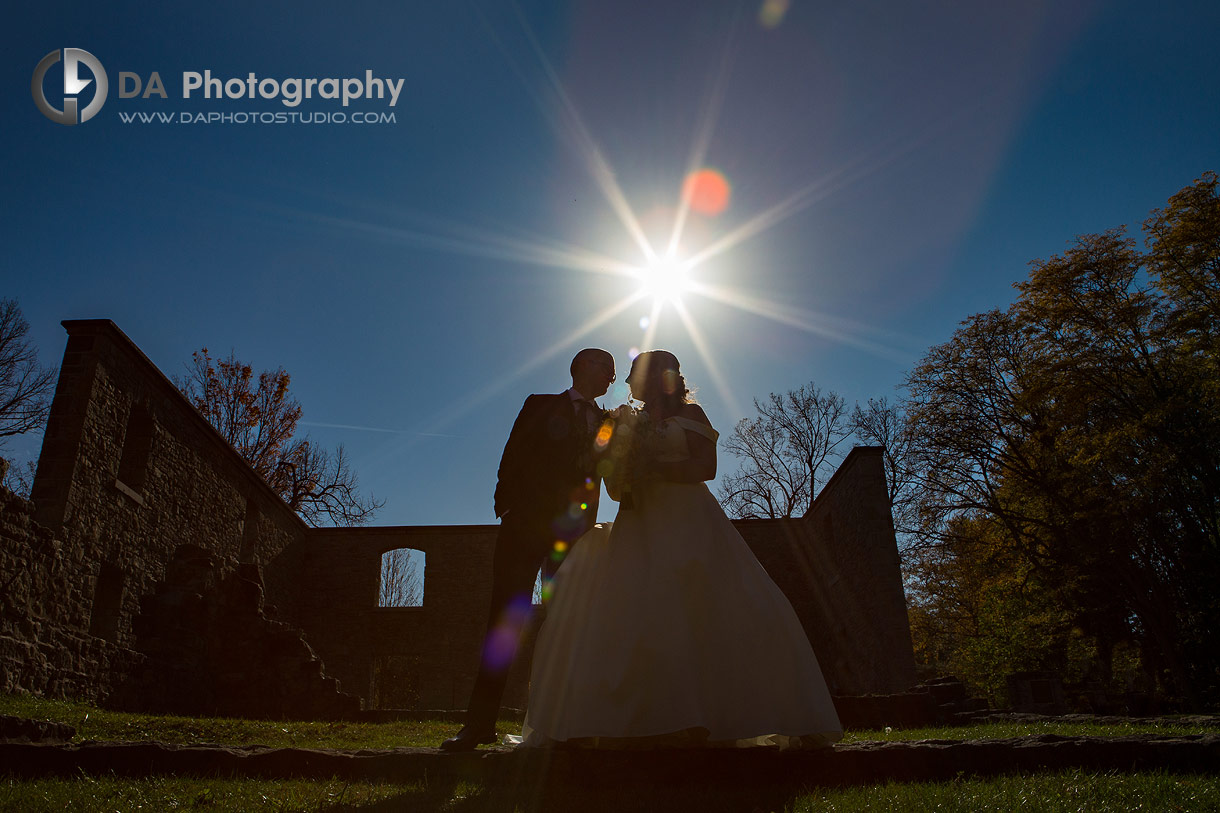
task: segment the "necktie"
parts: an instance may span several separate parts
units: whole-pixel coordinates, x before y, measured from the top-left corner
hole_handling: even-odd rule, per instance
[[[594,403],[586,399],[582,399],[576,402],[577,406],[577,414],[583,416],[588,428],[591,430],[596,428],[598,416],[598,409]]]

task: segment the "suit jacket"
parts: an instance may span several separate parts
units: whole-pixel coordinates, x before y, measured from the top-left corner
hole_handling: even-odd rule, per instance
[[[495,513],[499,518],[508,514],[525,522],[550,523],[557,538],[575,539],[595,521],[600,489],[600,479],[597,475],[593,433],[589,431],[586,417],[575,410],[568,393],[552,395],[535,394],[527,398],[513,426],[501,459],[495,493]]]

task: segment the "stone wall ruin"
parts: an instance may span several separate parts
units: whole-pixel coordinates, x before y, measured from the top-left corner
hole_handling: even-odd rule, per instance
[[[336,677],[344,692],[362,698],[366,708],[389,705],[448,710],[463,707],[473,682],[485,619],[495,525],[310,528],[268,487],[131,341],[109,320],[64,321],[69,336],[30,502],[0,492],[0,689],[104,701],[133,696],[125,687],[144,685],[134,696],[152,696],[155,681],[167,682],[164,628],[148,622],[158,596],[197,603],[200,647],[186,658],[213,682],[194,691],[216,713],[245,713],[251,692],[270,692],[266,681],[243,679],[233,653],[252,652],[249,641],[233,639],[230,653],[205,623],[226,624],[229,636],[246,629],[301,642],[282,644],[308,676],[299,692],[262,706],[275,716],[333,716],[353,707],[350,700],[318,700],[334,693]],[[880,449],[860,446],[850,453],[802,519],[739,521],[737,526],[767,571],[790,599],[808,633],[834,695],[902,692],[915,683],[914,663]],[[381,555],[399,547],[427,553],[422,605],[415,607],[378,607]],[[529,657],[538,613],[509,684],[504,704],[523,709],[527,694]],[[183,556],[212,568],[196,587],[182,586]],[[245,682],[245,694],[212,696],[218,686]],[[227,614],[235,605],[250,621],[236,626]],[[159,629],[161,650],[152,644],[150,629]]]

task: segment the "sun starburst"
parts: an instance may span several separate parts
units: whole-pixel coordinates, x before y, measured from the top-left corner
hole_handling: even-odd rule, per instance
[[[656,258],[638,271],[640,282],[640,292],[643,296],[651,298],[653,302],[662,305],[680,303],[684,294],[691,289],[690,269],[687,263],[670,255],[663,255]]]
[[[598,190],[637,253],[635,262],[584,248],[535,237],[508,236],[418,215],[404,215],[404,225],[387,225],[315,214],[312,219],[401,243],[468,256],[488,257],[555,268],[560,273],[587,273],[616,276],[631,284],[618,301],[608,303],[526,362],[461,402],[462,408],[449,410],[429,429],[436,431],[500,392],[533,367],[571,347],[638,302],[650,302],[650,314],[639,320],[642,333],[638,349],[651,348],[661,322],[673,315],[689,337],[722,397],[731,405],[735,400],[714,360],[715,351],[692,311],[695,298],[727,306],[741,313],[823,337],[890,358],[901,352],[868,326],[801,309],[790,302],[770,301],[759,293],[753,278],[749,286],[713,284],[700,279],[700,268],[714,260],[723,260],[728,252],[891,161],[901,150],[881,156],[861,156],[858,161],[798,187],[772,206],[717,230],[715,219],[724,217],[732,202],[730,178],[706,164],[729,73],[733,43],[727,44],[700,115],[682,183],[677,191],[672,225],[665,242],[653,244],[610,164],[524,19],[520,20],[543,80],[534,87],[526,77],[529,70],[504,49],[511,65],[562,140],[573,145]],[[688,228],[696,216],[706,218],[695,239]]]

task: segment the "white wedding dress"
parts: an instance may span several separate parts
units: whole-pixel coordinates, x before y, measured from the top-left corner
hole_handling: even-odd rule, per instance
[[[841,738],[841,727],[811,645],[788,600],[765,572],[705,484],[656,483],[635,491],[633,508],[621,508],[614,522],[596,526],[575,545],[553,580],[554,593],[535,648],[528,709],[521,740],[526,747],[564,743],[597,747],[738,746],[824,747]],[[716,439],[716,431],[699,422],[673,416],[658,427],[660,460],[680,460],[687,456],[686,430]]]

